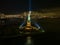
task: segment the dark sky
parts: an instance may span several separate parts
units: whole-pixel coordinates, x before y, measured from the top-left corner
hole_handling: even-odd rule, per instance
[[[27,0],[0,0],[0,12],[7,13],[11,13],[9,12],[13,13],[17,13],[22,12],[28,10],[29,1]],[[36,10],[40,8],[42,9],[43,8],[50,8],[53,7],[51,8],[56,7],[60,7],[60,1],[58,0],[32,0],[32,10]]]

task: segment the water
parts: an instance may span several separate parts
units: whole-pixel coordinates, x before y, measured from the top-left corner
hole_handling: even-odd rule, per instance
[[[33,37],[30,36],[26,37],[26,40],[25,45],[34,45],[33,42],[32,38]]]

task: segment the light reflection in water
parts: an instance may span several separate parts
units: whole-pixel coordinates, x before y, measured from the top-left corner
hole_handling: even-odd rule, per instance
[[[25,45],[34,45],[32,38],[33,37],[28,36],[27,38],[26,36],[26,40]]]

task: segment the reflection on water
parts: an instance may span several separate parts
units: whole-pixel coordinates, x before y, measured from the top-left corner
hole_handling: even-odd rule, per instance
[[[28,36],[27,38],[26,36],[26,41],[25,45],[33,45],[33,42],[32,37]]]

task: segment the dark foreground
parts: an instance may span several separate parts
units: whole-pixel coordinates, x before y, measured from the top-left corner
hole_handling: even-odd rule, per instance
[[[33,44],[36,45],[48,44],[52,44],[53,43],[54,45],[57,40],[56,39],[56,33],[54,33],[48,32],[50,33],[46,33],[35,35],[29,35],[33,38],[30,40],[33,40]],[[5,38],[0,38],[0,45],[25,45],[26,41],[26,37],[28,36],[19,36],[15,37]]]
[[[47,44],[49,44],[47,45],[54,43],[52,44],[57,44],[55,43],[60,41],[60,18],[56,18],[52,19],[48,18],[43,19],[45,18],[41,19],[38,19],[37,22],[38,23],[43,27],[46,32],[44,33],[37,34],[33,35],[29,35],[32,39],[30,40],[33,40],[33,45],[42,45],[45,44],[43,45]],[[5,23],[1,24],[0,25],[0,45],[25,45],[26,39],[28,36],[24,35],[25,36],[17,36],[19,33],[18,26],[19,28],[20,23],[24,22],[21,20],[23,22],[20,22],[19,18],[18,21],[14,22],[14,20],[12,23],[5,19],[7,21]],[[4,37],[4,36],[8,36],[8,37]],[[9,37],[10,35],[12,37]],[[39,20],[39,21],[38,22],[38,20]]]

